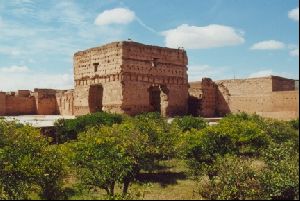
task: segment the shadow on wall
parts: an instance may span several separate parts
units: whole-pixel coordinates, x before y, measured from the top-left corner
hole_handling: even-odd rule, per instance
[[[149,95],[149,105],[151,109],[152,112],[157,112],[161,113],[162,116],[168,116],[169,114],[168,101],[168,95],[169,91],[167,87],[164,85],[153,85],[148,89]]]
[[[103,87],[100,83],[100,85],[91,85],[89,91],[89,95],[88,99],[89,105],[89,109],[91,113],[102,111],[102,107],[103,91]]]
[[[224,117],[225,115],[230,113],[231,111],[229,106],[230,98],[230,94],[228,93],[222,93],[219,88],[219,86],[216,93],[217,93],[217,103],[215,112],[217,117]]]
[[[193,116],[210,117],[222,117],[231,112],[229,105],[230,103],[230,95],[229,91],[223,84],[217,85],[216,85],[209,79],[206,79],[202,80],[202,87],[197,89],[200,93],[195,96],[190,94],[189,96],[188,103],[188,114]]]
[[[201,107],[201,99],[193,96],[189,96],[188,103],[188,114],[194,116],[199,116],[200,112],[199,110]]]

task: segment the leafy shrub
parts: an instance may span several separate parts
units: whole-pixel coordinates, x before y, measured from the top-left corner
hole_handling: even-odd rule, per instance
[[[116,184],[119,183],[123,184],[123,193],[126,194],[129,186],[129,182],[133,179],[140,169],[139,166],[142,162],[144,158],[144,152],[146,149],[146,145],[145,141],[147,140],[144,136],[140,135],[138,130],[130,123],[124,123],[122,124],[116,124],[111,127],[106,126],[89,128],[86,132],[79,135],[78,141],[73,143],[74,156],[73,160],[82,184],[91,188],[101,188],[105,190],[109,196],[114,196],[114,189]]]
[[[254,114],[248,114],[244,112],[240,112],[242,113],[230,114],[226,115],[226,117],[220,120],[220,122],[224,121],[237,122],[248,121],[257,122],[255,123],[260,124],[266,120],[262,117],[258,115]]]
[[[256,116],[251,116],[242,120],[238,120],[239,116],[238,114],[236,119],[233,115],[231,117],[222,119],[219,124],[216,128],[218,131],[224,135],[230,136],[230,138],[234,141],[237,148],[237,154],[242,155],[259,155],[260,151],[268,146],[270,142],[270,137],[266,133],[261,127],[258,121]]]
[[[223,157],[218,157],[214,165],[209,168],[209,171],[214,171],[216,175],[212,177],[200,186],[199,192],[204,198],[212,200],[242,200],[257,199],[261,199],[261,188],[259,180],[257,175],[254,170],[251,169],[251,161],[247,160],[234,156],[227,155]]]
[[[220,134],[214,127],[208,127],[200,131],[192,131],[187,133],[185,141],[184,151],[184,158],[186,159],[191,171],[195,175],[201,175],[207,166],[208,165],[212,165],[216,158],[220,155],[224,155],[228,153],[235,153],[235,144],[229,136]]]
[[[295,130],[299,130],[299,119],[300,118],[289,121],[289,123]]]
[[[221,156],[227,154],[233,154],[247,156],[259,156],[262,150],[266,148],[270,142],[270,138],[260,127],[255,121],[254,119],[242,117],[231,115],[232,116],[222,119],[219,124],[211,127],[207,127],[199,131],[196,130],[186,133],[184,141],[185,141],[185,146],[183,146],[184,154],[183,154],[188,161],[188,163],[193,172],[199,174],[199,168],[209,165],[213,164],[217,156]]]
[[[40,135],[39,130],[29,126],[22,126],[13,122],[8,123],[0,120],[0,188],[1,196],[5,195],[6,198],[11,199],[24,199],[28,198],[29,194],[34,191],[38,191],[44,199],[57,199],[61,195],[58,195],[62,187],[62,181],[65,174],[65,169],[63,156],[60,153],[57,146],[50,146],[48,139]]]
[[[208,126],[208,124],[203,118],[190,116],[185,116],[183,117],[177,117],[172,121],[172,125],[174,126],[176,125],[180,128],[182,132],[190,131],[191,129],[195,129],[199,130],[204,128]]]
[[[68,141],[77,139],[77,135],[81,132],[85,131],[88,127],[105,125],[112,126],[112,125],[117,123],[118,124],[122,122],[122,117],[121,115],[113,114],[102,112],[97,112],[99,113],[95,113],[77,117],[76,119],[61,119],[56,122],[55,121],[56,133],[56,139],[57,143],[63,143]]]
[[[263,157],[268,166],[261,174],[261,178],[260,178],[262,185],[264,194],[270,199],[283,200],[292,200],[299,199],[299,151],[294,149],[291,142],[280,144],[272,144],[264,153]]]
[[[167,159],[176,155],[176,145],[179,135],[181,131],[176,127],[172,127],[171,125],[167,123],[166,119],[162,117],[159,113],[148,113],[144,114],[138,115],[129,121],[139,130],[139,132],[147,137],[147,142],[146,157],[148,161],[145,165],[144,169],[151,170],[154,165],[155,161],[164,160],[162,159]]]
[[[298,132],[294,129],[293,128],[289,122],[282,121],[270,119],[266,119],[261,125],[262,129],[264,129],[267,134],[271,137],[272,141],[279,144],[282,143],[292,140],[291,141],[297,142],[299,136],[299,132]]]

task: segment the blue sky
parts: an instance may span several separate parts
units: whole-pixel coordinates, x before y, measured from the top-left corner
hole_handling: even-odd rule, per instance
[[[108,42],[131,39],[138,42],[176,48],[183,47],[187,50],[189,61],[189,81],[199,80],[203,77],[210,77],[215,80],[223,79],[256,77],[270,75],[280,75],[290,78],[299,79],[299,6],[297,0],[146,0],[21,0],[0,0],[0,91],[40,88],[73,88],[73,74],[72,70],[73,54],[77,51],[102,45]]]

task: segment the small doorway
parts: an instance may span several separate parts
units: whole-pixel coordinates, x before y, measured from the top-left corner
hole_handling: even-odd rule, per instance
[[[159,85],[157,86],[152,86],[148,89],[149,93],[149,99],[150,111],[153,112],[157,112],[161,113],[162,116],[167,116],[168,114],[168,91],[166,87],[164,86]]]
[[[89,108],[91,113],[102,111],[102,105],[103,93],[103,89],[102,85],[91,85],[89,91],[89,99],[88,97],[89,104]]]
[[[149,102],[152,109],[152,112],[161,112],[161,98],[160,94],[161,92],[158,86],[153,86],[149,88]]]

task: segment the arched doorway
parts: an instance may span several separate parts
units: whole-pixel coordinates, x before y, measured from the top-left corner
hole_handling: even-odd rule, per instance
[[[89,95],[88,99],[89,103],[89,109],[91,113],[102,111],[102,105],[103,93],[103,89],[102,85],[91,85],[89,89]]]
[[[167,116],[168,114],[168,90],[166,86],[160,85],[154,85],[148,88],[149,95],[149,101],[150,111],[153,112],[157,112],[161,113],[162,116]]]

